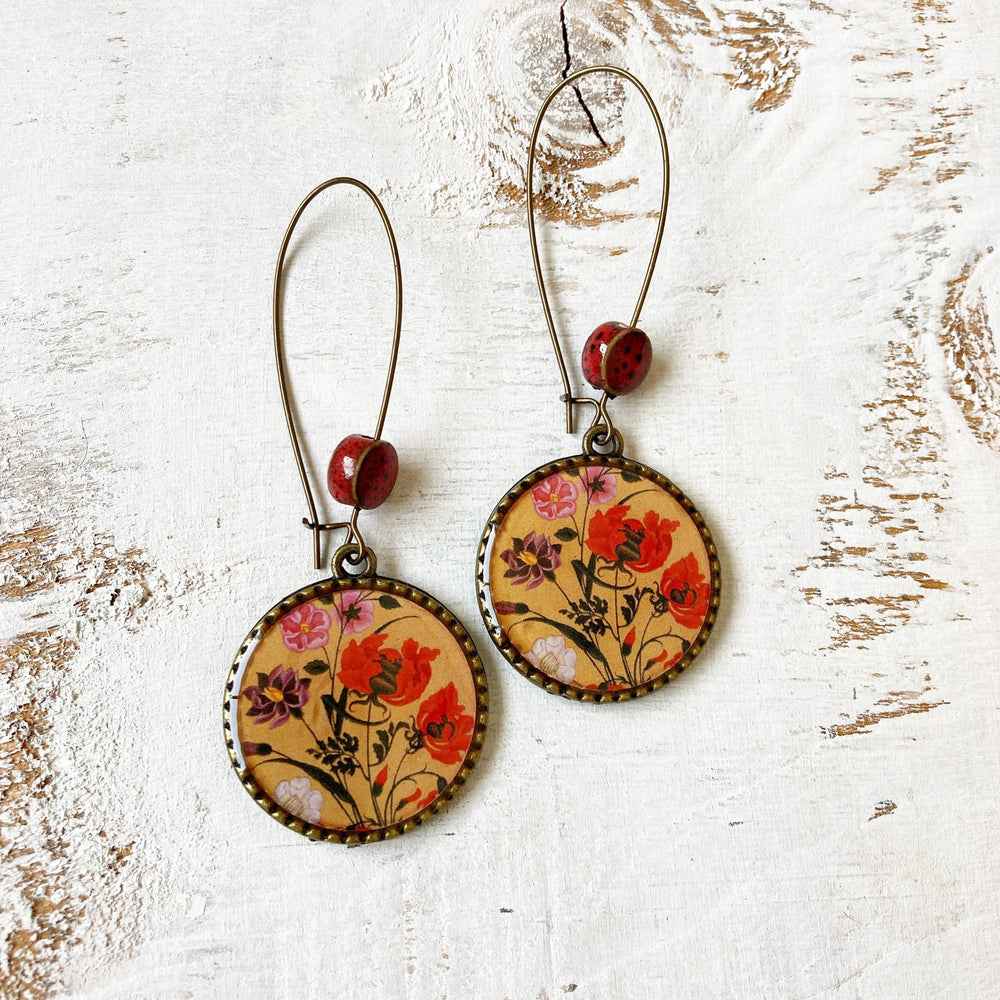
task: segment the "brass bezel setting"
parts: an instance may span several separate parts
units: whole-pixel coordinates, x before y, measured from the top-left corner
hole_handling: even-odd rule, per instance
[[[487,522],[478,547],[476,569],[477,597],[483,619],[491,639],[509,663],[528,679],[548,692],[577,701],[603,703],[631,700],[656,691],[685,670],[702,649],[716,622],[721,592],[721,569],[716,546],[702,515],[684,493],[663,475],[641,463],[618,456],[585,453],[556,460],[539,467],[515,484],[497,504]],[[614,691],[581,689],[554,679],[530,664],[510,641],[493,612],[488,581],[488,560],[496,530],[515,502],[525,493],[547,477],[582,465],[599,465],[635,474],[653,482],[671,495],[691,517],[705,542],[710,568],[710,593],[708,613],[698,634],[681,660],[667,672],[645,683]]]
[[[460,621],[443,605],[424,591],[394,579],[375,576],[329,578],[307,586],[289,595],[269,610],[254,627],[240,646],[227,678],[223,708],[223,722],[225,741],[230,761],[241,783],[258,805],[274,819],[296,832],[312,840],[352,845],[377,842],[393,838],[413,830],[444,807],[469,777],[484,744],[488,715],[488,682],[482,662],[472,639]],[[367,589],[409,600],[434,615],[448,630],[464,653],[472,674],[476,693],[475,724],[468,752],[457,774],[439,795],[421,811],[403,821],[375,830],[360,832],[333,830],[310,824],[288,813],[275,803],[241,764],[237,754],[233,707],[240,693],[236,688],[237,678],[249,652],[267,629],[296,607],[316,598],[329,596],[343,589]]]

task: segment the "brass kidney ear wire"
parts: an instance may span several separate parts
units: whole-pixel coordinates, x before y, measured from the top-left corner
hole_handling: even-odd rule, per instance
[[[283,345],[282,306],[284,265],[288,247],[297,224],[308,206],[319,194],[336,185],[346,184],[361,190],[371,201],[377,210],[384,226],[392,255],[395,279],[395,310],[394,329],[389,362],[380,408],[372,440],[379,441],[383,430],[396,369],[402,326],[402,275],[398,247],[390,221],[382,203],[370,188],[361,181],[351,177],[337,177],[321,183],[305,197],[292,217],[281,244],[275,269],[272,306],[274,351],[283,408],[296,463],[310,515],[302,521],[312,531],[315,569],[321,569],[321,532],[348,528],[347,550],[338,547],[338,556],[346,558],[352,569],[362,565],[372,554],[364,542],[357,525],[358,517],[364,505],[355,505],[349,521],[320,523],[300,445],[298,431],[291,403]]]
[[[398,249],[385,209],[370,188],[354,178],[338,177],[317,186],[297,208],[281,244],[274,279],[274,349],[284,413],[310,515],[302,521],[312,531],[314,563],[321,567],[321,533],[346,528],[346,540],[334,551],[330,577],[291,593],[267,612],[241,644],[229,673],[222,712],[228,754],[242,784],[260,806],[281,823],[310,838],[350,844],[375,842],[409,832],[443,807],[468,778],[483,745],[487,720],[487,680],[473,641],[459,620],[430,594],[408,583],[377,575],[377,559],[358,528],[359,512],[379,506],[390,495],[399,469],[395,448],[381,437],[396,367],[401,331],[402,286]],[[299,430],[291,407],[282,338],[282,286],[285,257],[297,222],[316,195],[340,183],[357,187],[374,203],[385,227],[394,261],[396,306],[390,361],[374,435],[350,434],[335,447],[327,472],[327,485],[334,499],[353,509],[348,520],[321,524],[301,451]],[[331,400],[341,399],[339,387],[332,388]]]
[[[603,423],[607,433],[615,434],[607,412],[607,403],[613,397],[606,389],[598,401],[588,397],[573,397],[568,374],[548,299],[537,244],[533,180],[537,142],[544,117],[550,105],[565,87],[576,84],[579,79],[597,73],[608,73],[629,81],[639,91],[651,113],[659,141],[662,159],[663,175],[657,228],[647,268],[629,326],[636,326],[650,286],[661,245],[665,226],[669,193],[670,174],[668,144],[662,121],[651,95],[638,78],[623,68],[609,66],[595,66],[579,70],[568,76],[549,93],[537,114],[529,141],[526,176],[527,218],[532,260],[542,306],[564,389],[561,399],[566,403],[566,421],[567,433],[573,433],[574,423],[573,406],[579,404],[595,406],[594,425]]]
[[[587,702],[615,702],[651,693],[675,677],[693,661],[712,631],[720,601],[721,574],[716,548],[704,519],[689,499],[661,473],[623,456],[624,442],[609,413],[610,401],[639,389],[653,359],[648,336],[636,326],[648,291],[664,233],[670,178],[667,142],[660,116],[646,87],[626,69],[601,65],[581,70],[560,81],[543,101],[531,134],[526,175],[528,227],[532,259],[542,305],[563,386],[567,432],[573,433],[574,405],[591,405],[595,415],[583,437],[581,454],[548,462],[526,475],[501,498],[485,526],[477,556],[478,598],[485,625],[497,648],[516,669],[548,692]],[[562,89],[593,73],[610,73],[634,84],[653,116],[661,148],[663,172],[659,219],[648,266],[630,323],[606,321],[595,328],[582,347],[581,366],[584,379],[602,394],[597,399],[573,394],[548,299],[537,246],[533,176],[538,138],[546,111]]]

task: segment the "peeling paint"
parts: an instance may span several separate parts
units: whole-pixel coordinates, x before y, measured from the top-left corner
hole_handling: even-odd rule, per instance
[[[873,813],[869,818],[869,822],[876,819],[890,814],[897,809],[897,804],[891,800],[880,800],[876,805]]]
[[[890,342],[885,353],[886,377],[880,396],[863,404],[869,415],[861,450],[867,461],[858,480],[842,469],[827,469],[824,479],[841,484],[840,492],[823,492],[818,496],[816,512],[822,531],[819,551],[791,572],[804,579],[800,589],[809,604],[829,608],[831,649],[851,645],[867,648],[872,642],[906,624],[928,594],[949,589],[949,582],[921,567],[937,534],[933,529],[949,501],[945,466],[940,454],[942,438],[931,413],[929,380],[915,338]],[[844,569],[862,574],[864,582],[846,589],[852,578],[843,576]],[[828,584],[827,572],[838,571]]]
[[[98,629],[112,622],[127,630],[139,627],[141,609],[150,596],[150,564],[136,547],[120,550],[110,537],[76,528],[100,492],[93,477],[104,461],[98,457],[85,465],[66,461],[77,441],[57,435],[39,416],[23,411],[16,416],[18,435],[7,432],[6,474],[0,486],[0,599],[29,626],[0,644],[0,675],[5,683],[0,708],[0,892],[8,908],[0,920],[0,994],[32,1000],[43,1000],[65,989],[65,970],[77,948],[92,953],[96,939],[87,937],[88,929],[107,922],[113,908],[117,935],[106,947],[120,956],[129,941],[128,929],[138,910],[138,896],[121,890],[132,877],[132,842],[118,843],[99,826],[103,821],[92,813],[93,803],[75,781],[66,781],[65,768],[72,756],[67,747],[53,745],[52,719],[73,687],[64,682],[80,652],[82,628]]]
[[[957,402],[968,425],[979,440],[996,450],[1000,450],[1000,369],[998,365],[996,345],[990,321],[990,306],[1000,294],[1000,266],[993,254],[993,247],[988,247],[976,255],[947,284],[947,294],[939,336],[952,373],[950,391],[952,398]]]
[[[933,689],[927,685],[920,691],[890,691],[887,696],[875,702],[873,708],[858,715],[850,721],[821,727],[821,732],[829,738],[855,735],[868,732],[881,722],[888,719],[902,718],[910,715],[926,713],[949,702],[943,700],[937,701],[916,700],[922,698]]]
[[[718,44],[723,44],[730,50],[734,68],[723,75],[734,88],[749,91],[754,97],[751,107],[758,112],[775,110],[789,99],[800,68],[797,55],[805,43],[802,35],[790,25],[783,14],[771,9],[737,8],[718,12],[721,18],[721,30]]]

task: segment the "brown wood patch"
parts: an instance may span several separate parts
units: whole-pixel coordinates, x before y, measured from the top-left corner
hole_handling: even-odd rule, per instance
[[[952,371],[950,390],[951,396],[959,405],[967,423],[978,439],[996,450],[1000,450],[1000,371],[998,367],[996,346],[990,322],[990,301],[996,297],[998,266],[991,246],[971,259],[947,284],[947,297],[943,312],[939,337]]]
[[[0,967],[0,995],[42,1000],[66,989],[65,967],[76,947],[92,956],[96,938],[90,929],[113,920],[117,929],[114,948],[124,948],[130,925],[137,919],[139,894],[123,888],[132,877],[132,842],[121,842],[102,828],[104,821],[79,781],[72,748],[54,743],[52,720],[73,686],[66,679],[80,653],[80,626],[137,628],[137,613],[149,596],[149,566],[139,549],[119,550],[111,537],[78,530],[87,519],[87,503],[100,493],[92,471],[104,463],[99,459],[86,465],[68,460],[79,444],[59,436],[32,414],[21,413],[5,427],[8,469],[0,493],[6,515],[0,529],[0,596],[9,611],[21,613],[22,630],[0,646],[0,675],[6,687],[0,751],[0,892],[10,908]]]

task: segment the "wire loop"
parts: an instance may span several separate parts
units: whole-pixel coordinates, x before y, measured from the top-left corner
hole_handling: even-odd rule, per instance
[[[291,219],[279,250],[274,277],[273,300],[273,340],[282,404],[300,478],[310,514],[302,523],[313,532],[315,568],[321,569],[321,532],[346,528],[348,532],[347,540],[338,550],[333,561],[333,573],[338,576],[338,559],[346,548],[358,552],[357,565],[368,559],[373,573],[376,559],[363,540],[357,525],[360,508],[355,507],[348,522],[320,523],[302,453],[296,421],[291,403],[284,352],[282,324],[282,300],[284,263],[293,232],[303,213],[315,197],[330,187],[345,184],[358,188],[369,198],[376,208],[384,225],[392,254],[395,278],[395,310],[394,331],[387,374],[381,404],[373,437],[380,438],[383,428],[397,363],[402,321],[402,279],[398,248],[388,216],[380,200],[366,184],[352,177],[336,177],[321,183],[304,198]]]
[[[538,112],[530,138],[527,168],[527,209],[530,244],[535,273],[547,325],[559,368],[564,390],[561,400],[566,404],[567,433],[573,433],[573,404],[596,401],[573,396],[565,363],[556,331],[544,283],[538,250],[534,216],[533,174],[536,158],[536,145],[543,118],[553,100],[564,88],[585,76],[595,73],[609,73],[626,79],[636,87],[644,99],[653,117],[661,148],[663,168],[663,181],[658,224],[650,259],[635,308],[629,325],[636,326],[650,285],[663,236],[669,192],[669,153],[663,124],[652,98],[642,83],[631,73],[619,67],[609,66],[595,66],[579,70],[567,76],[549,93]],[[605,420],[608,394],[604,393],[599,405]]]
[[[331,564],[332,573],[335,577],[354,576],[374,576],[377,571],[377,559],[373,551],[361,542],[347,542],[339,547],[334,554]]]
[[[595,423],[585,432],[583,440],[583,449],[586,454],[608,456],[621,457],[624,447],[624,441],[620,431],[605,423]]]

